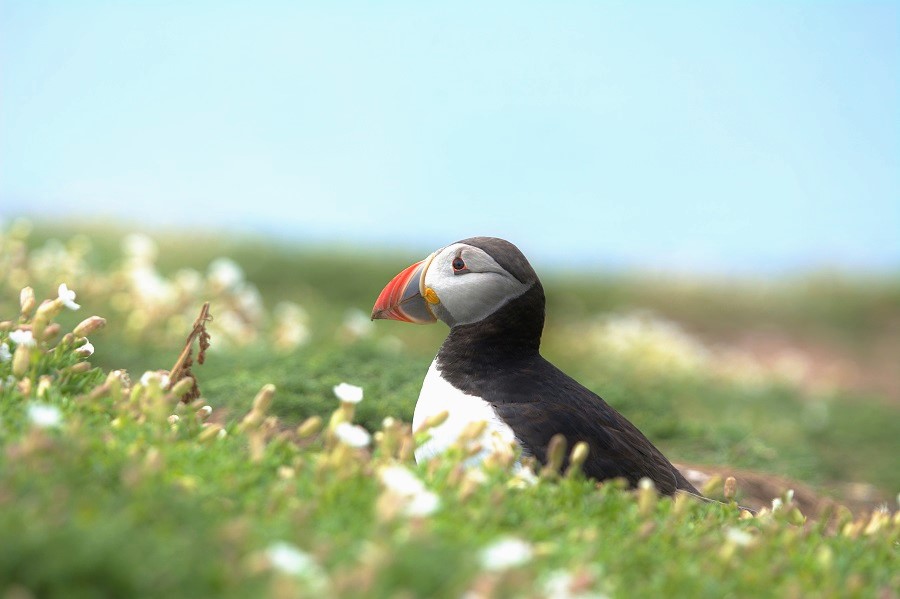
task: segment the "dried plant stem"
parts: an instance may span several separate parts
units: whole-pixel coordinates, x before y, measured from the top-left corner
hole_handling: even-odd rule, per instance
[[[190,390],[180,398],[182,402],[187,403],[194,399],[200,397],[200,391],[195,378],[191,372],[193,347],[195,340],[199,340],[199,351],[197,359],[199,364],[203,364],[205,360],[205,353],[210,344],[210,336],[206,328],[206,323],[212,320],[209,310],[210,302],[204,302],[199,315],[195,321],[192,330],[186,339],[184,348],[170,371],[168,389],[172,389],[178,382],[187,377],[192,377],[194,382]]]

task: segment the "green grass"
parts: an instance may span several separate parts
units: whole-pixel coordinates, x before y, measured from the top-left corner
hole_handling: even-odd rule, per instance
[[[17,238],[26,255],[15,263],[15,236],[7,234],[0,266],[0,321],[18,322],[18,278],[26,277],[40,296],[54,296],[60,277],[79,293],[82,310],[58,315],[64,331],[94,312],[108,318],[107,328],[92,335],[94,370],[71,372],[78,359],[58,336],[33,354],[28,372],[10,381],[14,360],[0,365],[0,592],[26,591],[38,597],[155,596],[392,596],[457,597],[472,589],[489,596],[548,595],[552,579],[570,575],[588,591],[615,596],[873,596],[898,587],[899,518],[838,513],[807,524],[792,504],[754,519],[741,519],[735,506],[671,501],[573,477],[524,485],[506,467],[488,467],[483,483],[462,472],[457,454],[418,468],[382,438],[371,452],[353,452],[326,436],[298,439],[293,429],[310,416],[329,417],[338,406],[331,387],[344,381],[365,387],[365,398],[355,409],[355,421],[376,432],[387,415],[409,421],[423,375],[445,331],[440,326],[420,327],[380,322],[368,337],[350,337],[341,329],[347,309],[368,310],[383,283],[415,258],[278,247],[252,240],[168,239],[156,265],[165,277],[186,266],[203,270],[216,255],[231,255],[260,290],[267,312],[280,300],[298,301],[309,313],[310,340],[294,349],[277,351],[268,340],[274,326],[269,316],[259,321],[260,339],[225,349],[214,333],[206,364],[192,366],[203,394],[227,434],[222,438],[164,392],[124,381],[93,393],[112,369],[127,368],[135,384],[145,370],[171,367],[188,330],[166,324],[195,317],[203,296],[172,313],[157,311],[143,329],[128,328],[130,312],[153,307],[116,308],[122,265],[116,234],[93,231],[81,274],[56,271],[31,258],[50,236],[71,237],[68,231],[41,230]],[[855,348],[881,332],[872,322],[899,314],[895,281],[841,282],[817,287],[788,283],[752,300],[716,284],[680,289],[619,276],[589,281],[548,276],[547,356],[627,415],[673,459],[786,474],[821,488],[853,481],[873,484],[889,497],[899,489],[897,408],[889,402],[838,389],[816,394],[776,377],[745,385],[705,368],[680,370],[629,357],[600,355],[568,337],[572,328],[587,332],[597,313],[646,307],[695,325],[705,319],[697,304],[708,305],[710,328],[742,327],[764,318],[787,329],[842,339]],[[380,469],[400,461],[441,498],[438,511],[422,518],[391,514],[394,499],[379,481]],[[509,534],[527,542],[533,554],[526,564],[492,572],[478,557],[482,548]],[[273,567],[271,551],[277,542],[288,542],[316,564],[292,575]],[[270,382],[278,388],[266,422],[240,428],[258,390]],[[44,428],[29,420],[28,407],[41,403],[60,409],[62,424]],[[223,293],[213,298],[212,314],[220,318],[233,298]],[[177,409],[181,419],[173,426],[166,418]]]

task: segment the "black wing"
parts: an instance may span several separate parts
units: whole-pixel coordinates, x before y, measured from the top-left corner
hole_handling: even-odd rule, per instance
[[[545,464],[548,443],[557,432],[564,435],[570,448],[580,441],[586,442],[590,450],[583,469],[587,476],[600,480],[619,477],[625,478],[633,487],[643,476],[651,479],[661,493],[672,494],[677,490],[700,494],[650,441],[630,422],[598,396],[542,358],[539,356],[498,373],[485,396],[502,420],[510,426],[525,451]]]

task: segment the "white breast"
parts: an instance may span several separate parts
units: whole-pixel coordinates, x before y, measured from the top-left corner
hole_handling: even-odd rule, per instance
[[[430,429],[431,439],[416,449],[415,456],[417,462],[423,462],[445,451],[456,441],[463,430],[469,423],[477,421],[487,421],[487,427],[480,441],[486,452],[490,451],[496,443],[510,444],[515,441],[515,436],[511,428],[500,419],[490,405],[481,398],[464,393],[442,378],[435,359],[431,364],[423,384],[414,412],[413,429],[418,429],[427,417],[446,411],[450,414],[446,421],[439,426]]]

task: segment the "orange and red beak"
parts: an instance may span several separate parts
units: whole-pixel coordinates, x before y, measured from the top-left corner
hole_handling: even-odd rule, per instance
[[[430,324],[437,320],[424,297],[424,276],[431,259],[427,259],[416,263],[403,270],[390,281],[382,291],[376,301],[371,316],[372,320],[379,319],[389,319],[420,324]]]

